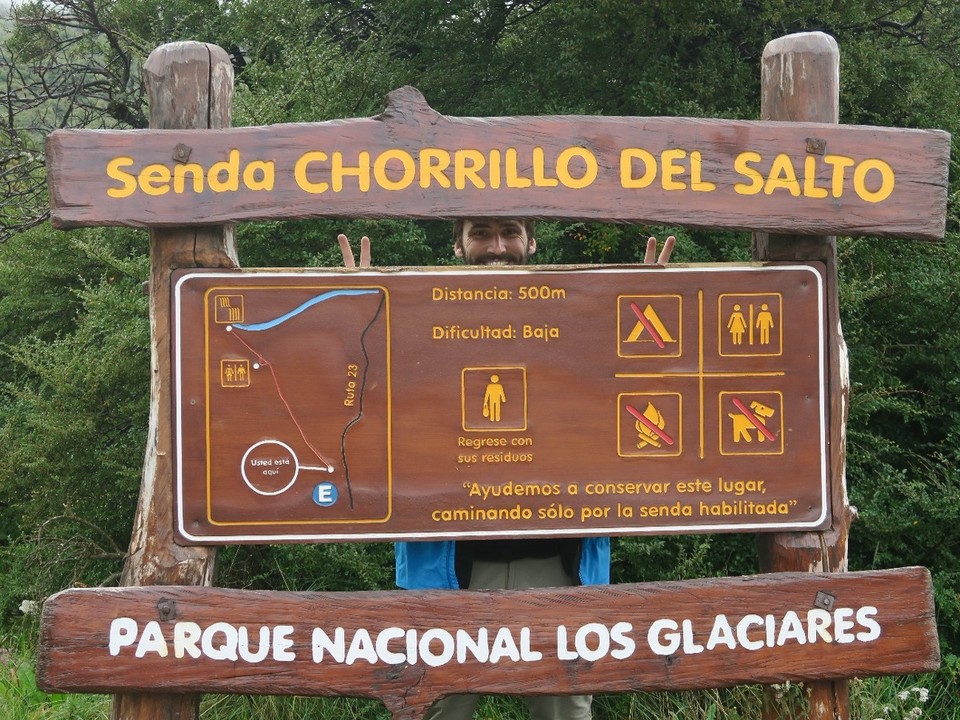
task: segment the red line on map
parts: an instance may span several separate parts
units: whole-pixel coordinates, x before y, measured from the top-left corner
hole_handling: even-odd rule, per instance
[[[634,302],[630,302],[630,306],[632,310],[646,329],[651,335],[658,346],[661,349],[665,347],[665,343],[660,335],[649,320]]]
[[[755,414],[737,398],[732,398],[732,402],[751,423],[770,441],[775,441],[775,436]]]
[[[286,409],[291,420],[297,429],[302,439],[309,449],[314,453],[316,457],[328,467],[332,467],[331,463],[320,453],[308,439],[305,432],[295,416],[293,411],[281,389],[279,381],[274,368],[270,362],[261,354],[255,350],[234,331],[230,333],[253,354],[257,357],[260,363],[269,369],[274,383],[277,394]]]
[[[628,404],[625,409],[653,433],[654,433],[669,445],[673,445],[675,440],[671,437],[655,424],[638,411],[636,408]]]

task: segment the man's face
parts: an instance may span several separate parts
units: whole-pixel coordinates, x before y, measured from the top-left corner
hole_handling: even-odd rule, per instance
[[[455,243],[455,254],[471,265],[515,265],[526,264],[530,255],[534,253],[536,248],[535,238],[529,237],[522,221],[511,219],[493,219],[479,218],[464,220],[462,233]]]

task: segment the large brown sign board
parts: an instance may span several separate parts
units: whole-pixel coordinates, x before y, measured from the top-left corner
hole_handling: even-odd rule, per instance
[[[544,536],[817,529],[829,522],[823,269],[819,264],[723,265],[711,266],[377,270],[362,271],[191,271],[175,275],[173,297],[174,426],[178,534],[190,543]]]
[[[47,600],[43,611],[38,679],[45,691],[120,692],[216,692],[254,694],[343,695],[379,698],[399,717],[418,717],[439,695],[456,692],[555,694],[696,689],[757,682],[764,683],[929,672],[940,666],[930,576],[923,567],[841,574],[783,573],[765,576],[522,591],[450,591],[337,593],[267,592],[179,587],[67,590]]]
[[[386,112],[374,118],[216,130],[57,131],[48,136],[47,151],[52,221],[58,227],[101,225],[178,226],[277,218],[517,216],[589,219],[805,234],[863,234],[926,238],[944,236],[950,136],[947,132],[843,125],[676,118],[559,116],[496,118],[461,118],[439,115],[413,87],[391,93]]]

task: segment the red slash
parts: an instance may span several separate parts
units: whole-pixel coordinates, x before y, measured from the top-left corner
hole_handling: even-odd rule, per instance
[[[647,428],[662,440],[669,445],[674,445],[674,440],[660,428],[637,410],[629,404],[625,406],[627,411],[639,421]]]
[[[662,338],[653,326],[648,319],[634,302],[630,302],[630,306],[632,310],[653,338],[660,349],[664,348],[665,344]]]
[[[775,436],[755,414],[750,410],[737,398],[732,398],[732,402],[743,415],[770,441],[775,441]]]

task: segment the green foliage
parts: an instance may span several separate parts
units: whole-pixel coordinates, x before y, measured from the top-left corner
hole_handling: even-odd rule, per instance
[[[235,125],[258,125],[285,122],[315,121],[335,118],[368,116],[380,111],[385,91],[392,89],[382,77],[390,62],[362,27],[366,15],[375,13],[355,3],[317,3],[310,0],[237,0],[223,4],[231,18],[227,38],[228,44],[243,49],[238,53],[235,110]]]
[[[113,583],[126,547],[145,445],[149,374],[145,235],[109,229],[58,234],[41,225],[45,193],[40,144],[43,134],[58,126],[133,127],[146,124],[140,69],[149,50],[165,41],[194,39],[218,43],[230,52],[236,72],[235,126],[376,115],[387,92],[406,84],[417,86],[436,110],[456,117],[555,113],[758,118],[760,56],[766,42],[790,32],[822,29],[837,38],[841,51],[841,122],[960,131],[960,5],[946,0],[823,3],[818,0],[701,0],[697,2],[435,0],[207,0],[76,2],[19,3],[11,35],[0,40],[0,67],[7,85],[0,148],[0,228],[21,233],[0,247],[0,624],[20,631],[19,604],[73,584]],[[956,717],[960,639],[960,196],[960,153],[954,143],[947,238],[941,243],[839,238],[841,310],[852,378],[847,443],[849,493],[861,516],[850,537],[850,569],[924,565],[933,573],[944,668],[922,679],[855,681],[855,718],[909,716],[920,696],[912,687],[929,687],[924,717]],[[447,222],[326,221],[250,223],[236,228],[243,266],[339,266],[338,233],[372,237],[376,266],[454,263]],[[346,544],[325,546],[239,546],[219,551],[221,585],[305,591],[392,588],[391,546]],[[541,221],[537,231],[539,263],[636,263],[642,258],[647,236],[677,235],[674,262],[745,261],[751,256],[746,234],[697,229]],[[619,538],[614,545],[614,578],[621,582],[668,580],[755,572],[755,538],[742,535]],[[596,717],[741,718],[756,704],[757,690],[599,698]],[[324,707],[349,718],[385,718],[383,707],[366,701],[322,701],[211,697],[204,701],[206,716],[326,717]],[[28,676],[4,663],[0,675],[0,707],[27,706],[17,717],[40,716],[39,705],[61,702],[37,697]],[[515,717],[516,701],[497,697],[482,707],[490,717]],[[65,717],[104,714],[107,700],[74,709],[62,702]]]
[[[0,274],[5,281],[0,299],[0,313],[6,329],[2,351],[4,373],[0,391],[0,555],[7,570],[0,592],[0,617],[8,617],[22,598],[40,599],[57,588],[80,582],[100,582],[114,574],[125,551],[138,488],[146,426],[149,372],[149,334],[143,285],[148,267],[133,233],[113,231],[84,232],[69,236],[38,227],[19,238],[16,244],[0,246]],[[61,255],[54,261],[50,250],[58,239]],[[16,315],[19,308],[36,311],[36,315]]]
[[[344,233],[352,242],[355,257],[359,255],[359,241],[364,234],[372,239],[375,248],[373,264],[381,266],[420,265],[432,265],[451,254],[452,241],[445,239],[446,245],[439,253],[429,244],[426,228],[409,221],[347,220],[337,222],[324,221],[292,221],[268,223],[251,223],[240,226],[237,233],[238,251],[242,266],[261,267],[342,267],[343,261],[336,238],[339,233]]]
[[[319,698],[297,697],[205,695],[201,707],[200,716],[212,720],[246,720],[250,718],[269,718],[273,720],[389,720],[391,715],[380,701],[354,698]]]
[[[50,718],[96,720],[109,718],[109,705],[104,696],[91,696],[75,694],[48,694],[38,689],[35,671],[36,664],[34,640],[37,630],[36,616],[21,616],[12,633],[0,633],[0,720],[33,720],[39,718]]]
[[[945,660],[944,666],[938,673],[921,676],[907,676],[895,678],[881,678],[855,679],[850,682],[851,706],[851,718],[858,719],[889,718],[893,720],[912,720],[922,717],[931,720],[956,720],[956,698],[960,687],[957,658],[949,655]]]
[[[65,331],[74,328],[82,307],[82,291],[92,283],[104,282],[113,286],[118,279],[126,278],[135,283],[143,281],[147,272],[145,235],[110,229],[72,233],[55,232],[47,227],[38,227],[18,237],[16,242],[0,244],[0,347],[9,348],[28,338],[49,342]],[[0,377],[7,380],[14,371],[8,351],[0,354]]]
[[[753,535],[738,534],[734,535],[703,535],[636,537],[622,537],[614,539],[612,547],[612,582],[653,582],[661,580],[679,580],[698,577],[717,577],[755,574],[758,570],[756,542]]]
[[[670,262],[679,263],[713,262],[722,259],[729,262],[745,262],[750,260],[750,248],[748,239],[742,233],[726,232],[709,233],[680,227],[623,225],[579,222],[575,223],[539,222],[537,226],[538,250],[532,261],[542,264],[634,264],[643,262],[648,237],[658,237],[658,251],[667,236],[674,235],[677,242]]]
[[[761,686],[751,685],[717,690],[601,695],[594,697],[593,713],[597,720],[663,720],[759,720],[765,702],[778,717],[803,717],[808,701],[803,684],[785,683],[774,687],[766,694]],[[958,689],[958,663],[956,657],[949,657],[941,674],[916,677],[856,679],[850,682],[851,716],[855,720],[928,718],[932,720],[956,720],[952,709]],[[32,645],[17,636],[0,636],[0,648],[8,648],[0,657],[0,720],[29,720],[42,717],[51,720],[95,719],[109,717],[111,697],[105,695],[47,694],[37,690]],[[207,694],[202,699],[200,716],[208,720],[245,720],[249,718],[268,718],[274,720],[388,720],[390,714],[379,701],[364,699],[225,695]],[[513,720],[528,716],[520,698],[503,696],[490,696],[482,698],[477,716],[494,720]]]
[[[863,238],[843,241],[839,248],[842,277],[841,308],[845,338],[849,347],[852,385],[847,445],[850,502],[859,509],[860,521],[851,528],[851,566],[858,569],[921,565],[931,568],[937,590],[941,638],[946,649],[960,646],[960,603],[957,591],[960,586],[960,450],[960,324],[958,320],[960,237],[951,232],[943,243],[925,244]]]
[[[376,590],[394,587],[393,545],[389,544],[344,544],[250,546],[227,546],[218,552],[218,585],[247,589],[277,589],[295,591],[349,591]]]

